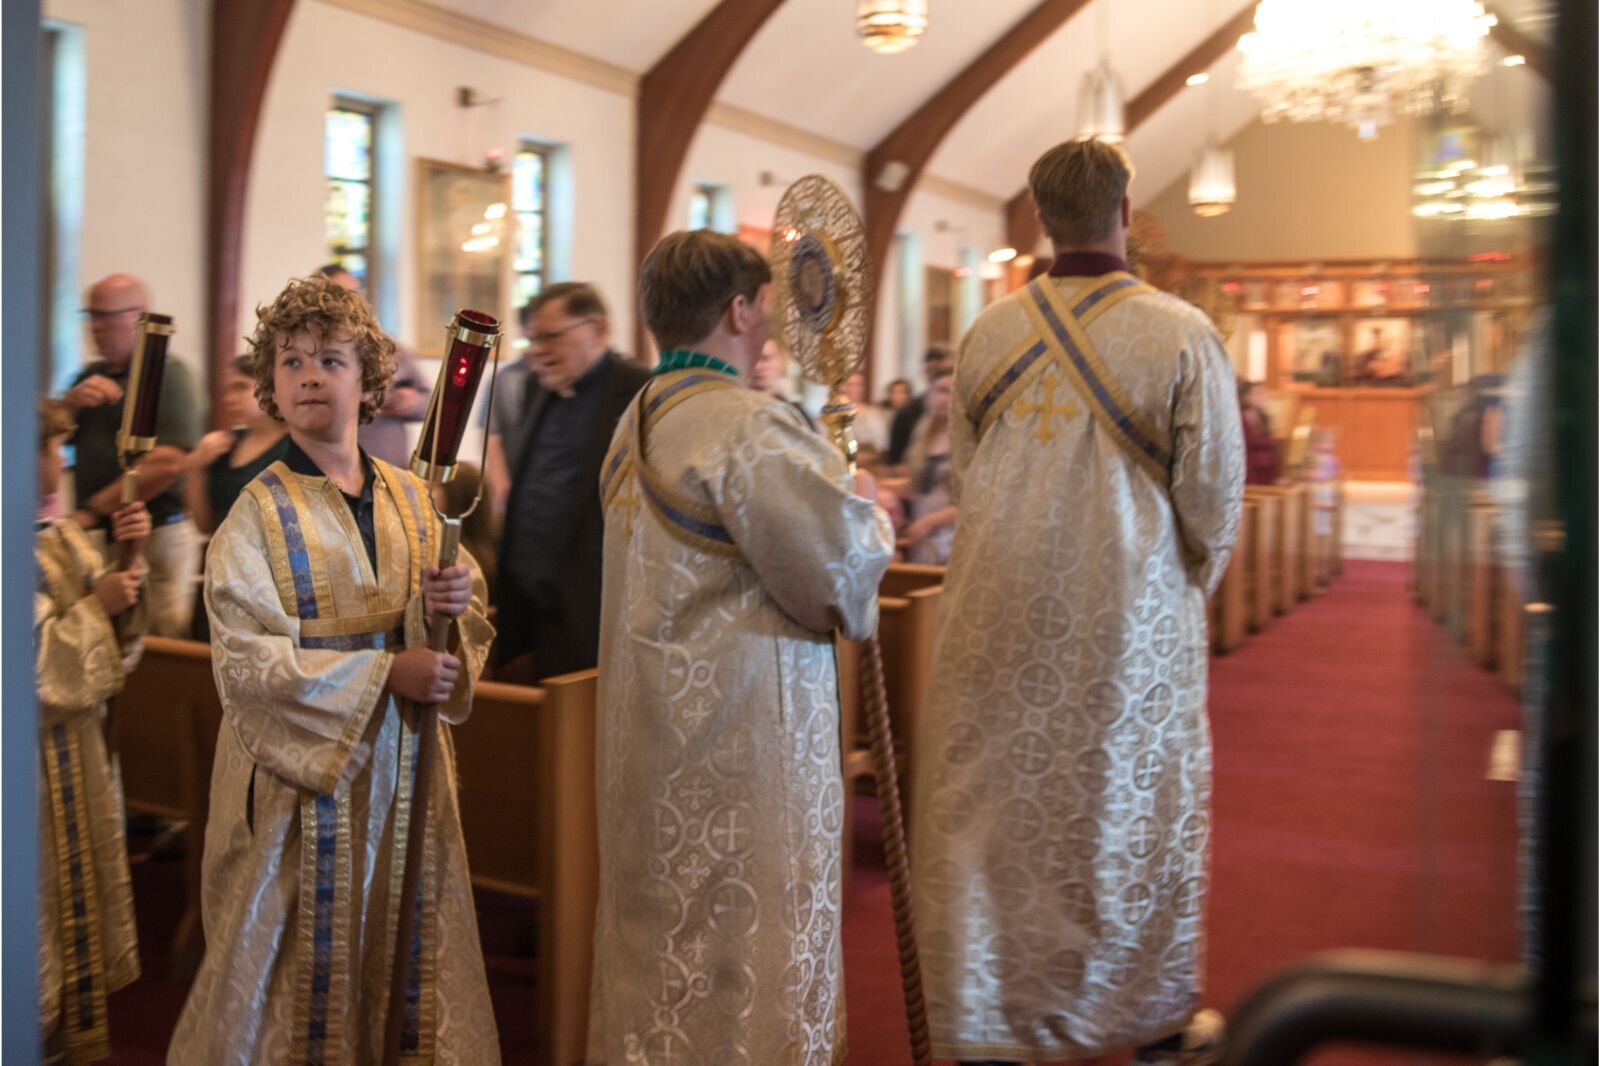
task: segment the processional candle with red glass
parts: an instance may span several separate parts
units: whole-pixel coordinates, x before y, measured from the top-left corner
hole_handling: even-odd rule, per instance
[[[175,330],[170,316],[146,312],[139,317],[124,404],[121,427],[115,440],[121,473],[121,503],[126,506],[139,498],[138,461],[157,445],[159,407],[169,341]],[[121,568],[126,569],[133,565],[137,553],[134,542],[123,542],[121,549]]]
[[[412,461],[413,473],[432,483],[446,483],[455,476],[459,451],[481,379],[492,360],[497,366],[501,334],[498,319],[481,311],[462,309],[447,327],[445,355]],[[412,795],[422,800],[414,803],[409,820],[400,900],[407,902],[400,910],[394,954],[383,1057],[384,1066],[399,1066],[412,945],[417,926],[421,863],[427,824],[437,717],[436,706],[416,706],[413,723],[419,737]],[[438,512],[442,524],[437,565],[442,569],[455,565],[463,520],[481,503],[482,484],[465,513],[456,517]],[[440,616],[430,619],[429,646],[436,651],[446,651],[450,618]],[[489,404],[493,403],[493,380],[491,376]],[[490,426],[485,426],[485,453]]]

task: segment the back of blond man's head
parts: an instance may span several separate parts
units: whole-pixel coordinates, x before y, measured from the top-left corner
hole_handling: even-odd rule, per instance
[[[1135,169],[1122,147],[1095,139],[1078,139],[1059,144],[1042,155],[1031,168],[1027,184],[1049,237],[1056,246],[1070,248],[1094,244],[1111,236]]]

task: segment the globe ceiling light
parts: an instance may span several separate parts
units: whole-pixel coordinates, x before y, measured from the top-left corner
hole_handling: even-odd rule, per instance
[[[857,17],[857,31],[864,44],[873,51],[883,54],[892,54],[902,52],[914,46],[929,24],[927,0],[859,0]]]
[[[1255,13],[1255,30],[1240,39],[1239,85],[1261,97],[1264,121],[1333,121],[1352,125],[1365,140],[1398,114],[1425,114],[1439,105],[1456,112],[1465,109],[1468,86],[1485,69],[1483,38],[1497,20],[1473,0],[1262,0]]]
[[[1201,217],[1215,217],[1229,212],[1237,197],[1234,175],[1233,152],[1212,142],[1200,152],[1191,171],[1188,198],[1194,213]]]

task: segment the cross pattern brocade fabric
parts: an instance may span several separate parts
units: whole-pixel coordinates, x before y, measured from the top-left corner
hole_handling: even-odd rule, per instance
[[[591,1066],[676,1062],[758,1066],[829,1066],[843,1058],[844,1017],[840,940],[840,841],[843,807],[834,629],[858,638],[876,627],[878,583],[892,552],[892,533],[883,512],[850,492],[843,461],[791,408],[724,379],[725,387],[690,370],[658,376],[622,420],[603,478],[607,501],[598,737],[598,787],[601,871],[589,1056]],[[640,413],[657,396],[669,397],[647,423]]]
[[[913,886],[936,1057],[1058,1060],[1090,1057],[1162,1037],[1182,1027],[1199,1001],[1208,854],[1211,751],[1206,713],[1206,601],[1226,565],[1238,528],[1244,465],[1233,372],[1212,327],[1198,310],[1170,296],[1130,291],[1084,328],[1110,386],[1097,392],[1059,351],[1037,351],[1044,327],[1105,279],[1041,278],[1049,293],[1020,290],[987,309],[969,332],[958,357],[951,418],[955,481],[961,510],[946,585],[913,807]],[[1031,351],[1030,370],[1002,410],[973,418],[995,381]],[[1104,415],[1109,392],[1149,446],[1137,455]]]
[[[137,980],[140,970],[120,785],[107,755],[102,726],[107,700],[120,692],[141,651],[142,611],[137,606],[124,617],[120,636],[92,591],[107,569],[81,529],[69,520],[44,525],[36,534],[35,557],[39,578],[34,597],[34,635],[40,720],[39,805],[39,955],[41,1032],[58,1035],[70,1063],[97,1061],[110,1053],[106,995]]]
[[[378,567],[372,567],[352,512],[332,481],[275,464],[250,485],[213,537],[208,553],[205,596],[213,637],[213,668],[224,712],[214,765],[204,854],[202,908],[207,950],[168,1053],[170,1065],[263,1066],[282,1063],[365,1064],[380,1059],[417,738],[384,685],[396,651],[427,640],[420,591],[420,568],[435,557],[439,527],[421,479],[374,459],[373,516]],[[466,551],[459,557],[472,573],[472,604],[455,624],[463,668],[451,698],[440,706],[431,812],[422,862],[423,921],[415,944],[417,1003],[401,1063],[476,1066],[500,1062],[459,819],[449,728],[465,721],[494,630],[485,618],[483,578]]]

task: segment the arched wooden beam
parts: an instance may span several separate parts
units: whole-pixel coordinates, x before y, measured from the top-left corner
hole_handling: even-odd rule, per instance
[[[210,110],[208,124],[208,164],[205,267],[206,361],[211,417],[215,421],[221,410],[221,389],[229,363],[237,353],[240,271],[245,203],[257,128],[271,70],[295,0],[213,0],[211,15]]]
[[[1490,8],[1490,13],[1495,15],[1496,22],[1489,32],[1495,41],[1509,54],[1519,54],[1523,56],[1527,66],[1547,80],[1551,80],[1551,66],[1547,50],[1542,44]]]
[[[866,155],[863,174],[864,204],[863,220],[867,239],[867,249],[874,276],[874,292],[880,286],[887,266],[888,252],[906,202],[932,155],[960,118],[1001,78],[1087,4],[1088,0],[1043,0],[894,129]],[[872,300],[868,333],[870,350],[875,325],[877,301]],[[890,181],[894,163],[905,168],[896,181]],[[867,362],[868,389],[872,388],[870,357]]]
[[[660,238],[667,223],[672,195],[692,140],[729,69],[782,0],[723,0],[640,79],[636,111],[635,244],[637,266]],[[634,354],[641,358],[647,346],[643,321],[636,322]]]
[[[1127,104],[1125,112],[1126,132],[1129,136],[1182,89],[1191,75],[1206,71],[1236,45],[1238,38],[1252,29],[1256,2],[1251,0],[1226,23],[1166,70]],[[1011,246],[1023,253],[1032,253],[1042,235],[1034,214],[1030,191],[1025,187],[1008,202],[1005,209],[1006,230]]]

